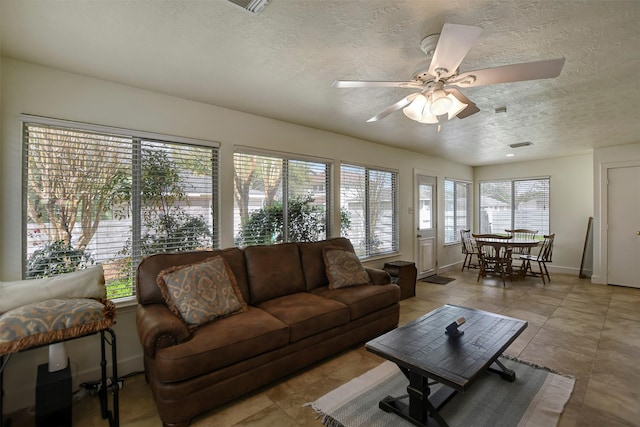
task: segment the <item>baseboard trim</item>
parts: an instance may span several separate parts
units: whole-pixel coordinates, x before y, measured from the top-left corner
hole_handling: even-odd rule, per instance
[[[547,264],[547,267],[550,273],[554,273],[572,275],[579,276],[579,269],[575,267],[561,266],[551,264]],[[459,271],[462,267],[462,261],[458,261],[460,262],[453,263],[443,266],[438,269],[438,273],[444,273],[448,271],[455,270],[457,269]],[[595,284],[594,277],[596,276],[592,276],[592,280]],[[533,267],[537,269],[537,263]]]

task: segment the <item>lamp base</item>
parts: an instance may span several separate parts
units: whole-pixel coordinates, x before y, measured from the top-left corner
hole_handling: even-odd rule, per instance
[[[50,344],[48,348],[49,361],[48,364],[48,372],[55,372],[64,369],[68,367],[68,357],[65,342],[59,342],[54,344]]]

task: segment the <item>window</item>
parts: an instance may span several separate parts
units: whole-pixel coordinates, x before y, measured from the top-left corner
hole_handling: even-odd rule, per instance
[[[397,177],[397,172],[381,170],[358,166],[343,164],[341,168],[341,235],[350,239],[358,255],[364,257],[394,253],[398,251]]]
[[[236,246],[242,246],[298,241],[316,241],[325,239],[329,228],[330,196],[328,192],[330,188],[331,164],[322,160],[305,159],[280,154],[241,152],[234,153],[234,233]]]
[[[467,182],[445,179],[445,244],[449,244],[461,241],[460,232],[462,230],[470,229],[470,213],[471,205],[470,194],[471,184]]]
[[[479,224],[481,233],[504,233],[506,229],[520,228],[524,229],[537,230],[539,235],[549,234],[550,227],[549,218],[550,178],[541,178],[539,179],[528,179],[501,181],[480,182],[480,213]]]
[[[181,251],[217,247],[218,241],[214,218],[217,182],[217,148],[158,139],[155,135],[91,125],[80,124],[26,116],[23,123],[25,188],[24,247],[24,274],[26,278],[46,277],[79,269],[99,263],[104,267],[108,298],[115,299],[133,296],[135,291],[133,280],[135,270],[141,258],[158,252]]]

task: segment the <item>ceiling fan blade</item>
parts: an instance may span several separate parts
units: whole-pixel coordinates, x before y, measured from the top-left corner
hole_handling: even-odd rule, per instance
[[[466,108],[456,115],[457,118],[462,119],[474,114],[480,111],[476,104],[474,103],[458,90],[454,88],[449,88],[446,92],[452,93],[461,103],[467,104]]]
[[[461,87],[471,87],[495,84],[541,79],[553,78],[559,75],[565,62],[565,57],[555,59],[524,63],[467,72],[459,75],[455,80],[447,83],[454,84]]]
[[[411,81],[356,81],[342,80],[338,80],[333,82],[332,86],[338,88],[350,88],[385,87],[415,88],[423,88],[423,83]]]
[[[410,104],[419,93],[414,93],[409,95],[392,105],[388,107],[384,110],[371,118],[366,121],[368,122],[374,122],[378,121],[396,111],[401,109]]]
[[[448,77],[455,74],[460,64],[475,42],[482,31],[481,27],[452,24],[444,24],[443,28],[438,40],[429,69],[429,74],[435,76]]]

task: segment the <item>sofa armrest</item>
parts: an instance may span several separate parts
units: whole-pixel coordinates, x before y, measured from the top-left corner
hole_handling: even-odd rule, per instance
[[[382,285],[391,283],[391,277],[387,271],[380,269],[365,267],[365,269],[369,275],[371,282],[375,285]]]
[[[136,313],[136,322],[139,338],[146,356],[154,358],[157,350],[163,348],[172,346],[189,339],[190,335],[188,328],[181,320],[172,313],[166,305],[162,304],[150,304],[148,305],[138,305]]]

